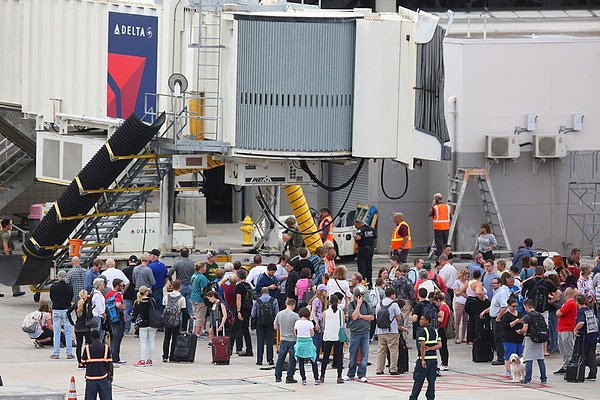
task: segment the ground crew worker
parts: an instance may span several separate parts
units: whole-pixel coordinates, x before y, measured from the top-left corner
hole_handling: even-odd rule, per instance
[[[322,208],[320,211],[320,220],[318,226],[319,233],[322,241],[324,244],[327,240],[333,243],[334,240],[332,230],[333,232],[333,219],[330,212],[329,208]]]
[[[393,232],[391,240],[391,245],[392,255],[396,255],[401,263],[406,263],[409,250],[412,246],[410,228],[406,221],[405,221],[403,213],[399,212],[393,214],[393,221],[397,224]]]
[[[282,235],[282,239],[285,244],[285,251],[289,252],[289,258],[292,259],[298,255],[298,252],[301,247],[304,247],[303,237],[298,230],[299,228],[294,217],[290,216],[285,221],[285,225],[289,228],[284,231]]]
[[[429,315],[423,314],[420,318],[419,322],[420,326],[417,331],[417,338],[419,343],[418,354],[413,375],[414,382],[411,395],[408,400],[417,400],[426,378],[428,382],[426,394],[426,399],[431,400],[435,398],[435,382],[437,375],[437,356],[436,351],[441,348],[441,340],[436,329],[431,327],[430,328],[431,318]]]
[[[354,225],[357,230],[354,237],[358,247],[357,263],[358,271],[367,282],[369,287],[373,288],[372,281],[372,262],[374,251],[374,242],[376,238],[376,233],[370,226],[365,224],[362,220],[355,220]]]
[[[86,380],[85,400],[95,400],[98,396],[100,400],[112,400],[112,383],[114,371],[112,362],[111,353],[109,346],[100,342],[100,334],[96,329],[90,332],[92,343],[85,346],[82,356],[82,362],[86,367],[86,372],[85,376]]]
[[[434,239],[436,251],[436,256],[439,257],[442,253],[444,245],[448,244],[450,224],[452,215],[451,206],[443,202],[442,194],[436,193],[433,197],[432,207],[429,212],[429,217],[431,217],[433,222],[434,235]]]
[[[2,243],[2,248],[0,254],[5,255],[10,255],[14,250],[14,246],[11,233],[12,227],[12,221],[9,219],[2,219],[1,224],[0,236]],[[12,288],[13,297],[17,297],[25,295],[25,292],[22,292],[19,285],[13,285]],[[4,297],[4,295],[0,293],[0,297]]]

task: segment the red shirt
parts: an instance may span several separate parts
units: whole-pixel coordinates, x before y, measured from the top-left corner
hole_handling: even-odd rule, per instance
[[[558,321],[557,332],[563,332],[574,331],[576,324],[577,310],[578,312],[576,303],[574,299],[570,299],[564,303],[560,310],[562,316],[558,317]]]
[[[105,296],[105,300],[107,300],[112,297],[116,292],[117,294],[115,298],[115,302],[123,304],[123,302],[122,293],[118,292],[118,293],[114,290],[110,290]]]
[[[440,311],[443,311],[443,316],[444,314],[443,321],[439,323],[439,328],[446,328],[448,324],[448,322],[450,315],[450,311],[451,313],[449,306],[445,303],[443,303],[440,307]]]
[[[581,270],[576,266],[568,266],[567,268],[568,270],[575,278],[577,280],[579,279]]]
[[[447,285],[441,276],[437,275],[432,271],[428,271],[428,279],[433,281],[435,285],[439,287],[439,288],[443,293],[447,293],[448,287]],[[418,289],[419,285],[424,282],[419,278],[418,278],[414,286],[415,294],[418,295]],[[436,277],[435,281],[434,277]]]
[[[225,300],[226,305],[229,307],[236,307],[236,285],[232,284],[225,283],[221,285],[221,287]]]

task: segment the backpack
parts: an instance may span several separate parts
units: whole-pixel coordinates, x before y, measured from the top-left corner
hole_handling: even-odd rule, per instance
[[[545,284],[545,280],[541,279],[540,281],[536,282],[533,288],[527,293],[527,297],[534,302],[534,307],[537,312],[542,313],[546,311],[548,307],[548,297],[549,293],[548,289]]]
[[[253,306],[253,302],[258,299],[256,293],[248,283],[244,282],[242,284],[244,285],[246,289],[246,293],[243,299],[242,300],[242,309],[247,310],[251,310]]]
[[[35,333],[40,322],[43,314],[37,310],[26,315],[22,324],[22,328],[23,332],[30,334]]]
[[[376,326],[381,329],[390,329],[392,320],[390,316],[389,308],[395,303],[392,301],[386,306],[384,306],[382,302],[380,308],[377,313],[376,318]]]
[[[450,311],[450,313],[447,325],[445,328],[446,337],[447,339],[451,339],[455,338],[455,317],[454,312]]]
[[[165,327],[170,328],[178,328],[181,324],[181,312],[178,305],[179,300],[183,296],[179,295],[175,297],[169,295],[167,303],[164,309],[162,315],[162,319]]]
[[[586,321],[586,333],[590,334],[591,333],[597,333],[599,329],[598,325],[598,321],[595,315],[594,314],[593,310],[588,309],[584,311],[584,313]]]
[[[536,343],[546,343],[549,339],[549,334],[548,327],[544,318],[539,312],[528,313],[529,316],[528,333],[531,340]]]
[[[379,293],[377,288],[373,288],[368,291],[367,297],[367,301],[374,309],[378,305],[380,300]]]
[[[89,330],[94,330],[98,329],[98,324],[93,315],[93,310],[94,306],[89,302],[86,302],[84,312],[85,310],[85,327],[91,329]]]
[[[418,277],[418,269],[415,267],[411,267],[408,273],[408,278],[412,284],[413,286],[416,282]],[[411,279],[411,274],[413,274],[412,277]]]
[[[265,302],[259,299],[257,300],[258,304],[258,315],[257,321],[259,326],[264,327],[273,326],[275,318],[273,307],[274,300],[275,299],[271,298]]]
[[[437,329],[439,325],[438,316],[438,310],[437,306],[433,303],[432,302],[428,302],[423,308],[423,315],[427,315],[431,318],[430,327]]]
[[[119,322],[119,311],[116,306],[116,296],[119,292],[115,292],[112,296],[107,299],[106,300],[106,314],[109,320],[110,321],[114,323]]]

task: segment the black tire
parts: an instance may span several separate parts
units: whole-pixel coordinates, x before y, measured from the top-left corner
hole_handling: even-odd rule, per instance
[[[38,303],[39,302],[41,298],[41,294],[40,292],[36,292],[35,294],[34,292],[33,298],[34,302]]]

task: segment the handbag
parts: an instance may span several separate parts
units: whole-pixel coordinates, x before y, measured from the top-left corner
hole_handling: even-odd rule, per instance
[[[151,299],[152,308],[150,308],[149,313],[149,322],[151,327],[159,329],[164,327],[164,325],[162,317],[162,313],[158,310],[156,308],[155,304],[154,299]]]
[[[339,338],[339,342],[340,342],[344,343],[348,341],[348,335],[346,329],[343,325],[343,322],[342,317],[343,311],[341,310],[339,310],[340,314],[340,323]]]

